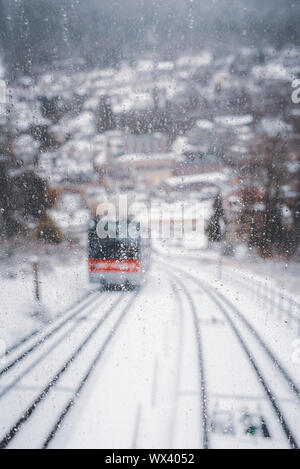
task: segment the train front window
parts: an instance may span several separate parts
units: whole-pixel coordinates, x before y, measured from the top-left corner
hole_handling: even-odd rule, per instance
[[[133,240],[125,240],[107,239],[103,240],[98,238],[96,234],[90,237],[89,250],[89,256],[91,259],[118,260],[139,260],[139,241]]]

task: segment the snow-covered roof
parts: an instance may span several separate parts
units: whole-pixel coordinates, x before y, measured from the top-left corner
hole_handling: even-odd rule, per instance
[[[214,127],[214,123],[210,121],[205,119],[201,119],[196,122],[197,127],[204,130],[212,130]]]
[[[207,51],[203,51],[202,54],[198,55],[190,56],[183,56],[179,58],[176,62],[177,67],[197,67],[206,66],[210,65],[212,61],[212,57],[211,53]]]
[[[65,230],[72,229],[84,226],[88,224],[90,218],[90,214],[88,210],[83,209],[79,209],[69,213],[64,210],[61,211],[57,210],[51,210],[50,213],[51,217],[54,221],[61,229]]]
[[[172,150],[177,154],[180,155],[184,153],[193,149],[193,147],[188,143],[188,139],[186,137],[182,136],[183,137],[177,137],[175,141],[172,146]]]
[[[19,158],[24,160],[24,162],[31,161],[32,161],[37,152],[39,148],[39,144],[32,136],[27,134],[23,134],[18,137],[14,140],[14,151],[15,153]]]
[[[65,133],[71,134],[75,136],[93,136],[96,131],[94,113],[86,111],[81,113],[77,116],[65,116],[55,128],[57,131],[61,130]]]
[[[84,106],[83,104],[83,109],[88,110],[96,111],[99,105],[99,97],[97,96],[93,96],[91,97],[85,101]]]
[[[35,104],[26,102],[20,101],[15,100],[13,107],[12,114],[14,124],[19,131],[24,132],[29,129],[30,125],[49,125],[50,122],[42,116],[40,109],[40,105],[36,103]]]
[[[217,172],[212,172],[210,173],[206,173],[191,175],[175,177],[170,178],[165,181],[169,186],[173,187],[194,184],[201,183],[205,183],[216,184],[228,181],[228,176],[223,173]]]
[[[144,109],[153,106],[153,99],[151,93],[147,92],[132,92],[126,95],[121,99],[119,99],[119,102],[112,102],[112,109],[114,113],[118,113],[127,112],[133,109],[139,110],[140,109]]]
[[[119,71],[114,73],[114,79],[116,83],[125,83],[134,81],[136,77],[136,71],[133,69],[127,66],[122,66]]]
[[[276,136],[278,133],[283,134],[293,131],[293,127],[279,118],[275,118],[267,117],[261,119],[260,124],[263,131],[264,132],[271,136]]]
[[[234,153],[237,153],[243,155],[245,155],[247,152],[248,151],[247,148],[239,145],[234,145],[231,147],[231,151]]]
[[[152,72],[154,68],[154,64],[152,60],[139,60],[136,68],[138,72]]]
[[[5,69],[4,65],[2,61],[2,59],[0,56],[0,79],[4,77],[5,75]]]
[[[165,160],[173,160],[177,157],[172,153],[159,153],[155,154],[141,153],[133,153],[131,154],[127,154],[123,155],[118,158],[118,161],[123,163],[128,162],[146,161]]]
[[[80,160],[83,160],[90,159],[92,155],[92,144],[87,140],[71,140],[64,144],[60,151],[63,158],[67,157],[68,158],[72,158]]]
[[[286,163],[286,166],[289,172],[291,173],[295,173],[299,171],[300,167],[300,162],[296,161],[290,161]]]
[[[100,166],[104,165],[107,161],[107,157],[106,152],[102,152],[97,154],[94,159],[94,163],[96,166]]]
[[[84,175],[89,174],[89,175],[93,174],[94,170],[93,165],[91,162],[85,161],[80,161],[78,162],[73,160],[69,158],[62,158],[57,161],[56,166],[58,172],[67,176],[67,175],[72,176]]]
[[[165,61],[163,62],[159,62],[157,65],[157,70],[162,71],[172,71],[174,68],[174,63],[170,61]]]
[[[273,62],[266,65],[253,67],[252,72],[252,73],[257,79],[271,80],[278,80],[289,81],[293,79],[292,75],[281,63],[277,63]]]
[[[290,113],[291,113],[292,116],[296,117],[300,117],[300,107],[296,108],[293,108]]]
[[[247,115],[241,115],[243,116],[235,115],[219,116],[215,118],[215,120],[216,124],[224,126],[233,127],[240,126],[244,126],[252,124],[253,120],[253,116],[249,114]]]

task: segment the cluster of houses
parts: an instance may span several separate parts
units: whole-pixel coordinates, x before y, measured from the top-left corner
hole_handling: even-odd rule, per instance
[[[291,102],[292,80],[300,76],[299,49],[288,49],[276,52],[268,47],[258,52],[247,48],[229,56],[216,57],[208,51],[180,57],[173,61],[160,61],[149,56],[133,63],[122,63],[115,69],[76,70],[72,75],[60,69],[52,73],[42,73],[35,79],[21,76],[11,92],[13,103],[10,119],[14,127],[14,152],[28,167],[32,167],[60,193],[64,202],[57,206],[53,214],[62,226],[69,221],[60,212],[67,212],[77,225],[84,216],[82,210],[88,210],[103,197],[120,193],[138,194],[146,199],[157,197],[175,201],[177,197],[193,197],[200,200],[213,199],[220,190],[230,201],[241,183],[235,176],[236,166],[248,152],[253,140],[260,134],[272,135],[278,133],[295,139],[299,134],[300,108]]]

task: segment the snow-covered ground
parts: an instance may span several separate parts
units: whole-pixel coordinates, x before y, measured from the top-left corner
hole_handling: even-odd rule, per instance
[[[35,251],[17,248],[13,254],[1,262],[0,279],[2,293],[0,303],[0,339],[5,342],[7,349],[35,330],[39,329],[59,315],[83,297],[89,289],[87,264],[84,250],[78,248],[78,253],[73,249],[62,247],[56,253],[54,248],[42,249],[37,248]],[[41,302],[39,305],[35,298],[35,288],[32,262],[36,256],[39,262],[39,278]]]
[[[238,270],[232,263],[224,264],[221,277],[217,255],[209,257],[156,242],[146,283],[139,292],[102,292],[95,290],[60,317],[54,317],[89,291],[84,252],[80,250],[71,262],[69,257],[44,257],[41,272],[43,302],[53,320],[43,330],[8,355],[6,363],[0,372],[0,447],[19,448],[186,448],[290,448],[300,444],[300,409],[299,405],[300,365],[299,329],[296,321],[287,321],[288,315],[270,295],[268,290],[252,288],[256,281],[261,283],[261,276],[240,265]],[[6,331],[15,328],[19,335],[35,321],[29,315],[33,302],[32,278],[30,273],[22,274],[21,269],[16,279],[2,277],[7,293],[4,305],[11,315],[6,320]],[[300,311],[292,310],[296,318]]]
[[[230,272],[230,269],[238,275],[242,274],[245,277],[253,278],[263,282],[271,287],[280,289],[283,294],[290,295],[296,299],[294,300],[300,301],[300,292],[299,288],[300,276],[300,262],[290,261],[279,259],[263,259],[253,252],[249,251],[245,246],[240,246],[237,251],[234,257],[228,256],[221,256],[221,246],[217,245],[211,248],[205,249],[194,249],[192,245],[181,241],[171,245],[167,242],[160,243],[156,248],[166,250],[170,255],[181,256],[200,262],[208,263],[213,266],[218,270],[220,261],[222,258],[222,263]],[[218,276],[217,271],[214,275]]]

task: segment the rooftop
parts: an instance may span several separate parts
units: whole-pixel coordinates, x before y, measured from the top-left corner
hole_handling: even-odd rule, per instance
[[[228,181],[228,177],[226,174],[219,172],[212,172],[208,173],[205,173],[185,176],[175,177],[170,178],[165,181],[169,186],[173,187],[201,183],[207,183],[216,184]]]

